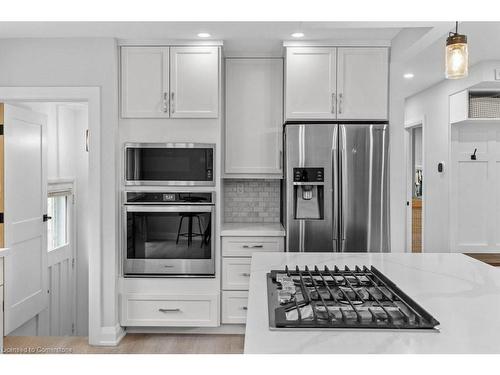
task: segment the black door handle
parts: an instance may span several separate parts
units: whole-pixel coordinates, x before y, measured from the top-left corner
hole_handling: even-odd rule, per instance
[[[47,215],[48,214],[44,214],[43,217],[43,222],[47,222],[48,220],[52,219],[52,217]]]

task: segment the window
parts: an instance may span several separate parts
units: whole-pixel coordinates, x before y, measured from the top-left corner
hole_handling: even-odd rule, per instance
[[[69,194],[59,193],[49,193],[47,208],[48,207],[47,213],[51,218],[48,222],[48,251],[50,251],[62,247],[68,243],[68,198]]]

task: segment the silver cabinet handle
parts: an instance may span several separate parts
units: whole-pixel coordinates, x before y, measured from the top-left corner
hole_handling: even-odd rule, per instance
[[[250,273],[241,273],[241,276],[248,277],[250,277]]]
[[[164,92],[163,97],[163,112],[166,113],[168,112],[168,93],[166,92]]]
[[[242,310],[246,310],[244,311],[248,310],[247,306],[243,306],[242,309]]]
[[[280,150],[279,155],[279,169],[282,170],[283,168],[283,152],[284,151]]]
[[[165,313],[170,312],[179,312],[182,310],[179,308],[159,308],[158,311],[161,312]]]
[[[339,98],[338,111],[340,115],[342,113],[343,101],[343,95],[341,92],[339,95]]]
[[[336,94],[334,91],[331,96],[332,96],[331,101],[331,113],[335,113]]]
[[[175,112],[174,99],[174,92],[171,92],[171,112],[173,113]]]
[[[89,152],[90,143],[90,131],[91,130],[87,129],[85,131],[85,151],[88,152]]]
[[[241,247],[246,248],[263,248],[263,245],[244,245]]]

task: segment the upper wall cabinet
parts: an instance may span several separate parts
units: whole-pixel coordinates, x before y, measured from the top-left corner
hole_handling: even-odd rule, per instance
[[[121,47],[121,101],[122,117],[137,118],[169,118],[168,100],[169,84],[169,48],[153,47]]]
[[[171,117],[180,118],[214,118],[218,117],[219,98],[218,59],[218,47],[170,47],[170,64],[171,68],[170,75]]]
[[[386,120],[388,116],[388,49],[383,47],[367,48],[363,47],[353,48],[305,47],[289,47],[286,54],[286,120],[312,120],[317,119],[330,120],[334,119],[365,120]]]
[[[213,47],[190,46],[191,47],[121,47],[121,104],[122,118],[218,118],[219,98],[219,47]]]
[[[283,60],[266,58],[227,58],[226,63],[226,97],[225,146],[225,176],[229,177],[252,178],[282,178],[282,152],[283,94]]]
[[[320,48],[294,47],[292,48],[287,48],[286,59],[286,115],[287,119],[336,119],[336,114],[335,109],[336,105],[335,101],[336,89],[336,48]]]
[[[388,50],[385,48],[338,48],[338,57],[337,90],[338,101],[337,119],[384,120],[388,118]]]

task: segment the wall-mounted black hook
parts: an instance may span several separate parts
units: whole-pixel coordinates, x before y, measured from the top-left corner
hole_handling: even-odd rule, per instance
[[[477,152],[477,148],[475,148],[474,153],[470,156],[471,160],[477,160],[476,153]]]

